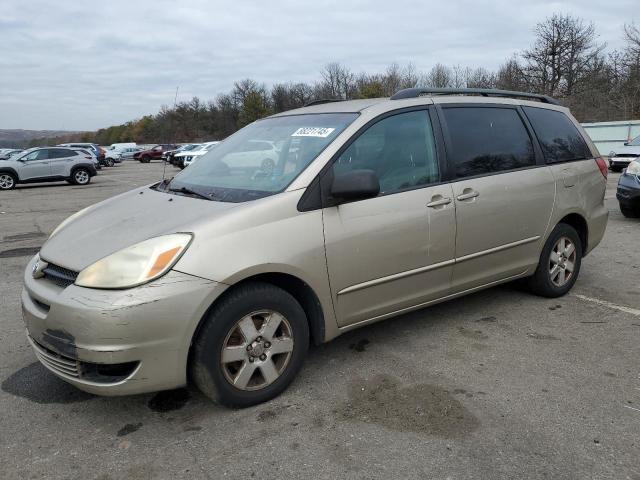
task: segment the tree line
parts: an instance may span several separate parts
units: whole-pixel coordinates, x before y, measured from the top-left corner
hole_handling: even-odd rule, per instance
[[[412,64],[401,66],[393,63],[382,73],[356,73],[340,63],[329,63],[321,70],[319,79],[313,83],[294,82],[277,83],[270,87],[249,78],[235,83],[233,89],[207,102],[195,97],[172,106],[162,106],[157,114],[95,131],[30,141],[31,146],[72,141],[94,142],[103,145],[120,142],[156,143],[185,142],[223,139],[245,125],[269,115],[300,107],[316,99],[351,99],[387,97],[401,89],[417,86],[463,88],[493,88],[531,92],[549,95],[559,99],[582,122],[625,120],[640,118],[640,28],[633,24],[624,26],[624,48],[608,52],[605,44],[599,42],[594,24],[572,15],[555,14],[535,26],[533,45],[507,60],[495,72],[482,67],[474,68],[436,64],[427,72],[418,71]]]

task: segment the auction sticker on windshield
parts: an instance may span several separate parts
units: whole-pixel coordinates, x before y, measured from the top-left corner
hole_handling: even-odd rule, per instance
[[[320,127],[302,127],[297,130],[290,136],[295,137],[318,137],[325,138],[329,136],[336,128]]]

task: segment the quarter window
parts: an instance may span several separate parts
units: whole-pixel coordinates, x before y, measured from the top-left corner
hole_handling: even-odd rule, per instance
[[[532,141],[517,111],[511,108],[473,107],[443,108],[445,119],[449,134],[448,156],[454,169],[454,174],[458,178],[494,173],[532,166],[536,163]]]
[[[546,163],[554,163],[591,158],[592,155],[586,143],[578,130],[571,120],[562,112],[553,110],[531,107],[523,107],[524,110],[533,128],[542,148]]]
[[[373,170],[377,174],[380,184],[380,194],[389,194],[434,183],[439,180],[439,172],[434,137],[429,115],[425,109],[395,115],[382,119],[369,128],[354,141],[340,156],[333,165],[334,175],[340,175],[352,170],[363,169]]]

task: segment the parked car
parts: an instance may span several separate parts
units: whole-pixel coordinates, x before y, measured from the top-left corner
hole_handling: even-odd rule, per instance
[[[24,151],[21,149],[2,149],[2,151],[0,151],[0,160],[6,160]]]
[[[122,147],[117,147],[113,149],[108,150],[106,155],[108,159],[112,159],[113,163],[120,163],[124,160],[133,159],[134,154],[143,150],[143,148],[138,146],[124,146]]]
[[[184,168],[188,166],[192,163],[197,159],[203,156],[221,142],[216,141],[211,142],[207,142],[203,144],[197,149],[188,152],[184,152],[184,156],[180,153],[181,158],[178,165],[180,168]]]
[[[176,149],[178,145],[172,144],[158,144],[149,149],[140,151],[133,154],[133,160],[138,160],[142,163],[148,163],[152,160],[158,160],[162,159],[162,155],[167,151]]]
[[[109,166],[113,166],[113,164],[105,159],[105,155],[103,151],[97,144],[89,143],[66,143],[57,145],[63,147],[68,147],[87,150],[98,159],[99,167],[100,165]]]
[[[533,293],[547,297],[563,296],[574,286],[584,257],[601,242],[609,213],[604,204],[607,164],[568,110],[549,97],[524,93],[474,89],[407,89],[387,99],[368,99],[314,105],[266,118],[246,126],[171,179],[140,188],[77,213],[58,226],[25,270],[22,304],[29,339],[39,360],[56,375],[84,390],[98,394],[130,394],[183,387],[189,378],[210,398],[225,405],[246,406],[269,400],[284,390],[300,370],[310,342],[319,344],[355,328],[502,283],[522,279]],[[280,145],[276,165],[268,175],[260,164],[250,170],[238,155],[258,140]]]
[[[609,161],[610,169],[615,172],[620,172],[629,165],[631,161],[640,160],[640,135],[635,138],[623,146],[609,153]]]
[[[640,159],[633,159],[628,165],[619,179],[616,196],[619,202],[620,209],[623,215],[630,218],[636,218],[640,217]]]
[[[57,147],[31,148],[19,155],[2,162],[0,166],[0,190],[9,190],[15,188],[16,184],[25,183],[47,182],[64,180],[77,185],[88,185],[92,177],[96,175],[96,158],[89,154],[76,149]]]
[[[174,150],[169,150],[163,153],[162,157],[164,161],[174,164],[174,157],[175,155],[186,151],[190,151],[198,148],[202,144],[198,143],[193,143],[189,144],[182,145]]]

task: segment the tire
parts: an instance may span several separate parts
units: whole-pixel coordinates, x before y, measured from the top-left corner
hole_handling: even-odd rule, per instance
[[[583,250],[582,242],[576,230],[568,224],[560,223],[553,230],[549,236],[543,248],[537,268],[533,276],[528,279],[527,286],[532,293],[543,297],[554,298],[565,295],[574,285],[579,274]],[[563,251],[563,255],[558,258],[557,251]],[[561,241],[564,241],[565,249],[563,250]],[[571,251],[569,245],[574,246]]]
[[[14,189],[16,185],[18,180],[16,176],[12,173],[8,172],[2,172],[0,175],[0,190],[9,190]]]
[[[150,157],[146,156],[142,156],[144,157],[141,157],[140,161],[143,163],[150,163]]]
[[[111,158],[107,158],[105,161],[107,167],[113,167],[115,164],[114,160]]]
[[[640,216],[640,209],[638,208],[627,207],[620,204],[620,208],[622,215],[628,218],[639,218]]]
[[[78,168],[74,170],[73,169],[71,179],[74,185],[87,185],[90,183],[91,177],[90,173],[87,169],[83,168]]]
[[[301,368],[309,346],[309,330],[306,316],[300,304],[287,292],[270,284],[254,282],[238,287],[216,305],[208,314],[193,346],[191,365],[191,377],[198,388],[214,402],[231,407],[246,407],[267,401],[277,396],[289,386]],[[228,361],[223,363],[223,351],[228,352]],[[272,335],[270,325],[279,325]]]
[[[265,158],[261,163],[261,171],[265,173],[268,177],[272,175],[275,168],[275,163],[272,159],[268,158]]]
[[[615,166],[616,167],[611,166],[613,167],[610,167],[610,170],[615,173],[619,173],[622,172],[623,168],[624,167]]]

